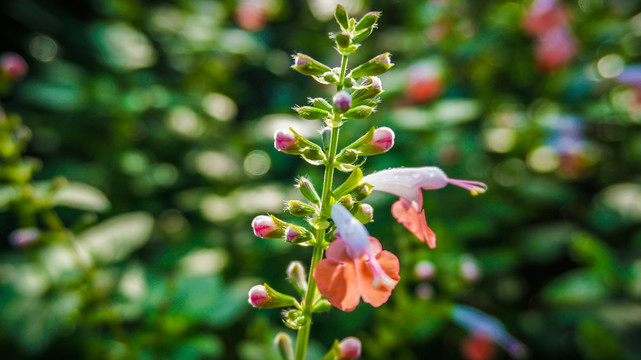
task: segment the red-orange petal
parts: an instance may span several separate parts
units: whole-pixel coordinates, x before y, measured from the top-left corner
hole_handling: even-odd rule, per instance
[[[427,243],[431,249],[436,247],[436,237],[433,231],[428,227],[425,216],[424,209],[419,212],[412,206],[404,203],[403,199],[400,199],[392,205],[391,211],[394,218],[422,241]]]
[[[378,307],[387,302],[393,290],[400,279],[399,272],[400,267],[398,258],[390,252],[386,251],[382,251],[375,257],[381,266],[383,270],[394,282],[392,286],[386,286],[380,283],[378,287],[374,287],[374,277],[365,255],[361,257],[358,262],[358,267],[357,275],[359,279],[359,290],[364,302],[368,303],[374,307]]]

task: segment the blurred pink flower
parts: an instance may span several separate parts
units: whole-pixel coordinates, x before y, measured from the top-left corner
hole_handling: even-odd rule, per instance
[[[554,0],[535,0],[528,10],[524,19],[523,24],[524,28],[529,35],[534,36],[541,36],[550,31],[559,28],[566,28],[569,23],[569,14],[565,6]]]
[[[539,66],[542,70],[547,71],[555,70],[561,68],[570,63],[577,53],[577,44],[575,39],[569,32],[564,29],[556,29],[546,33],[538,39],[536,46],[536,59]]]

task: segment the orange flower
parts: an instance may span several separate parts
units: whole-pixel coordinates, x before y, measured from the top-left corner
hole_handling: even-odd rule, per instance
[[[361,299],[375,307],[379,307],[389,299],[392,291],[400,279],[399,272],[399,260],[394,254],[383,250],[379,241],[376,238],[369,236],[369,255],[364,252],[359,253],[353,256],[354,251],[350,247],[347,241],[339,237],[327,249],[326,258],[319,262],[314,270],[314,278],[321,294],[334,306],[344,311],[353,311],[359,303]],[[382,276],[387,281],[380,281]]]
[[[401,198],[392,205],[391,212],[394,218],[422,241],[427,243],[431,249],[436,247],[436,237],[433,231],[428,226],[426,220],[425,213],[423,209],[419,211],[414,207],[404,198]]]

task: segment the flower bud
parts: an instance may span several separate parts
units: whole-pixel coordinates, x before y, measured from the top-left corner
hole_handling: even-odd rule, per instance
[[[293,261],[288,265],[286,273],[288,281],[295,287],[298,292],[302,294],[306,292],[307,286],[307,277],[303,265],[298,261]]]
[[[0,56],[0,71],[7,79],[11,81],[15,81],[19,80],[26,75],[28,70],[28,66],[23,57],[15,53],[11,52],[7,52]]]
[[[301,117],[305,119],[310,120],[322,119],[330,117],[330,113],[324,110],[311,106],[304,106],[300,107],[294,107],[293,109],[298,112]]]
[[[292,329],[297,330],[305,325],[309,324],[310,320],[308,316],[304,314],[304,312],[300,310],[293,309],[291,310],[284,311],[282,315],[284,324]]]
[[[360,203],[356,212],[353,216],[363,224],[366,224],[373,221],[373,208],[370,204],[364,203]]]
[[[323,127],[320,132],[322,144],[323,144],[323,147],[326,152],[329,151],[330,143],[331,145],[331,140],[332,128],[330,127]]]
[[[311,233],[305,229],[301,227],[293,225],[289,225],[285,230],[285,237],[288,242],[297,244],[308,241],[314,239]]]
[[[346,148],[337,155],[336,160],[338,162],[344,164],[351,164],[355,162],[358,158],[358,152],[353,149]]]
[[[325,160],[325,156],[322,150],[317,146],[313,146],[315,147],[309,147],[304,150],[303,151],[302,155],[304,159],[311,163],[315,165],[319,165],[322,164],[322,161]]]
[[[323,74],[323,80],[328,83],[334,83],[338,82],[339,78],[339,75],[332,71],[330,71]]]
[[[343,81],[343,86],[346,88],[353,88],[356,83],[351,77],[345,77]]]
[[[352,100],[351,96],[347,91],[343,90],[339,92],[333,97],[333,101],[337,108],[342,112],[344,112],[350,109]]]
[[[294,354],[293,349],[292,342],[291,338],[287,334],[283,332],[279,332],[276,336],[274,340],[274,344],[283,360],[294,360]]]
[[[375,147],[379,148],[383,152],[388,151],[394,144],[395,135],[392,129],[388,127],[380,127],[375,130],[373,136],[372,140],[370,144]]]
[[[295,200],[290,200],[287,205],[287,210],[293,215],[299,217],[309,216],[313,215],[317,212],[314,207],[308,204],[301,201]]]
[[[249,290],[248,295],[248,303],[254,307],[262,309],[285,307],[294,305],[296,301],[293,297],[279,292],[270,287],[266,284],[261,285],[256,285]]]
[[[284,235],[284,230],[279,227],[276,222],[273,216],[259,215],[252,220],[252,226],[255,236],[265,239],[282,238]]]
[[[371,115],[374,110],[375,109],[369,106],[361,105],[354,108],[348,110],[344,115],[344,117],[348,119],[361,120],[365,119]]]
[[[367,76],[373,76],[382,74],[389,70],[394,65],[391,61],[390,54],[386,52],[375,57],[365,63],[360,65],[352,70],[351,75],[354,78],[359,78]]]
[[[293,69],[305,75],[312,76],[319,76],[331,70],[330,68],[307,55],[301,53],[297,53],[294,57],[294,65],[291,65]]]
[[[381,12],[373,11],[366,13],[359,21],[356,25],[354,30],[357,32],[360,31],[374,27],[377,21],[381,14]]]
[[[310,180],[304,177],[300,177],[297,181],[296,187],[297,187],[303,196],[311,202],[317,204],[320,202],[320,198]]]
[[[417,262],[414,268],[414,272],[417,278],[424,281],[428,281],[433,279],[435,274],[435,268],[434,264],[430,261],[426,260],[421,261]]]
[[[337,45],[341,48],[345,48],[349,46],[350,46],[351,40],[351,36],[350,34],[346,32],[341,32],[343,33],[337,34],[334,36],[334,40],[335,40]]]
[[[340,351],[340,359],[345,360],[350,360],[359,358],[361,354],[361,343],[359,339],[355,337],[348,337],[344,339],[339,343]]]
[[[341,5],[337,5],[334,15],[335,18],[337,22],[343,30],[348,30],[349,28],[349,18],[345,8]]]
[[[347,149],[352,149],[360,156],[369,156],[379,154],[388,151],[394,144],[395,135],[392,129],[385,127],[376,128],[372,127],[367,133],[353,143],[348,146]]]
[[[338,203],[342,204],[346,209],[350,210],[353,208],[354,204],[354,202],[351,195],[349,194],[348,194],[338,199]]]
[[[274,147],[278,150],[287,153],[296,155],[300,154],[300,146],[298,146],[296,137],[293,132],[287,129],[282,129],[274,132]]]
[[[362,183],[354,189],[355,190],[351,193],[355,201],[359,202],[363,200],[369,196],[373,190],[373,188],[370,184]]]
[[[263,285],[256,285],[250,289],[248,295],[248,303],[254,307],[259,307],[264,304],[269,300],[269,296],[266,289]]]
[[[21,228],[17,229],[10,233],[9,237],[9,241],[11,245],[17,248],[23,248],[31,245],[37,241],[39,235],[39,231],[35,228]]]

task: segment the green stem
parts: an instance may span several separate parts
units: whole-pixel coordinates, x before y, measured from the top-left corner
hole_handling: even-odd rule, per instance
[[[313,275],[314,269],[323,256],[325,245],[325,229],[316,229],[315,240],[311,263],[309,268],[308,285],[302,306],[303,313],[310,319],[309,323],[299,329],[297,338],[295,360],[304,360],[310,334],[313,305],[316,295],[317,287]],[[331,131],[330,147],[327,156],[327,161],[325,169],[321,199],[320,213],[319,217],[320,223],[329,218],[330,209],[330,196],[332,187],[334,170],[334,163],[338,147],[339,127],[333,127]],[[342,90],[347,66],[347,56],[342,56],[341,68],[339,84],[337,86],[337,91]],[[340,115],[335,114],[334,116],[340,119]]]

